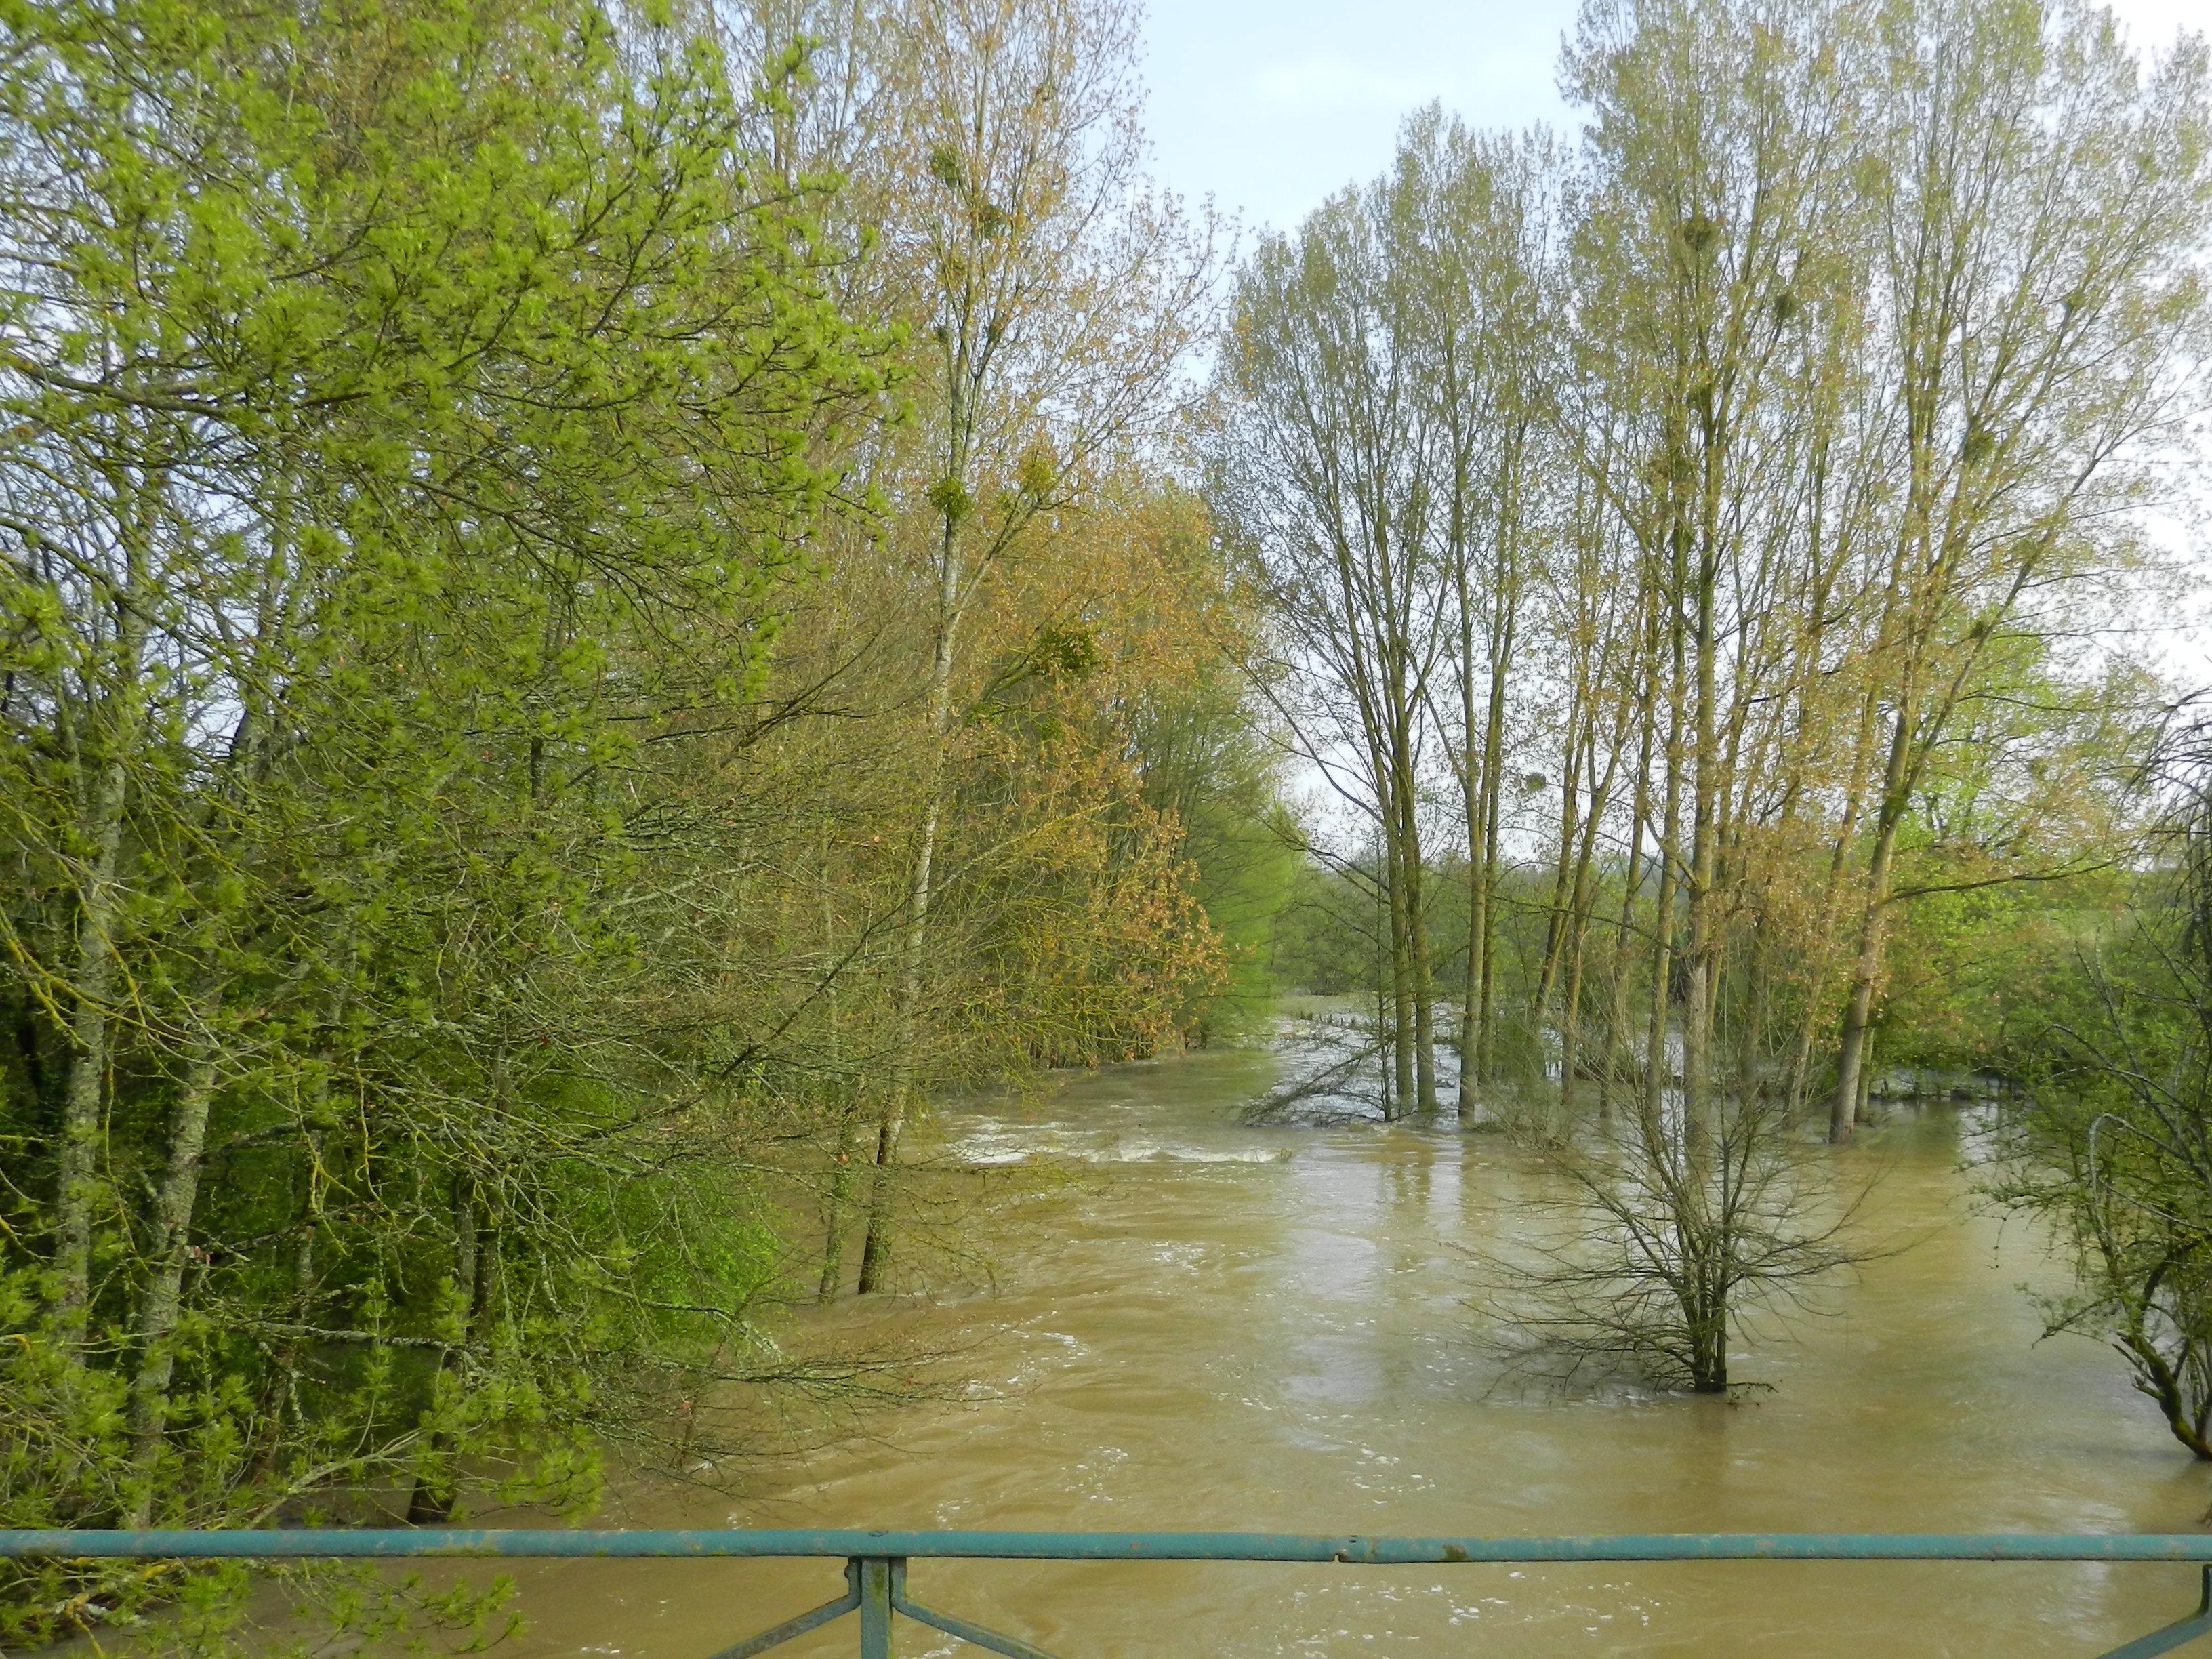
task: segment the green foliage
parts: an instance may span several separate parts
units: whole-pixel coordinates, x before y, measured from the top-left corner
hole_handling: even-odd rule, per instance
[[[1383,964],[1378,959],[1377,930],[1381,921],[1372,886],[1363,886],[1355,875],[1329,869],[1303,857],[1296,866],[1273,933],[1270,959],[1271,973],[1284,988],[1332,997],[1356,991],[1373,992]]]
[[[2078,972],[2079,1022],[2054,1023],[2028,1097],[2008,1114],[1993,1194],[2008,1206],[2045,1221],[2072,1258],[2075,1289],[2041,1299],[2048,1334],[2075,1333],[2107,1343],[2123,1357],[2136,1389],[2156,1406],[2174,1437],[2199,1459],[2212,1460],[2212,1048],[2206,1041],[2212,993],[2200,966],[2179,954],[2166,918],[2144,914],[2084,959]]]
[[[1956,741],[1933,757],[1899,837],[1897,887],[1889,904],[1890,964],[1878,1027],[1882,1064],[2019,1073],[2035,1060],[2051,1020],[2087,1015],[2080,961],[2142,886],[2127,862],[2141,831],[2141,759],[2149,752],[2160,689],[2147,671],[2122,660],[2094,675],[2066,661],[2052,641],[2017,635],[1991,642],[1978,694],[1961,708]]]
[[[2085,990],[2080,970],[2083,952],[2094,948],[2135,884],[2124,873],[2106,872],[2057,884],[2001,884],[1921,897],[1898,908],[1883,1012],[1878,1024],[1880,1065],[1958,1071],[1986,1070],[2016,1077],[2033,1066],[2052,1018],[2076,1011]]]
[[[1183,853],[1194,866],[1194,892],[1226,949],[1228,976],[1197,1011],[1194,1032],[1200,1043],[1250,1032],[1271,1012],[1275,994],[1295,982],[1283,978],[1283,944],[1304,864],[1295,848],[1295,829],[1282,806],[1273,758],[1262,744],[1235,681],[1223,676],[1205,679],[1146,712],[1136,730],[1147,801],[1171,814],[1180,830]]]
[[[1,6],[0,637],[7,687],[0,743],[0,1525],[237,1524],[361,1509],[394,1490],[418,1516],[449,1512],[463,1485],[570,1508],[595,1493],[598,1445],[756,1343],[745,1315],[777,1252],[712,1033],[688,1018],[653,939],[684,915],[667,832],[683,810],[640,745],[678,709],[747,696],[841,473],[827,457],[838,425],[873,408],[882,346],[828,297],[811,201],[746,151],[728,66],[702,39],[570,0],[394,0],[313,12],[136,1]],[[182,1640],[234,1600],[234,1579],[42,1565],[0,1578],[0,1643],[33,1641],[183,1595]]]
[[[2187,734],[2177,759],[2180,796],[2165,866],[2138,878],[2136,902],[2080,949],[2070,995],[2051,1004],[2028,1096],[2002,1120],[1992,1193],[2002,1203],[2045,1222],[2073,1259],[2075,1289],[2043,1301],[2048,1332],[2075,1332],[2110,1344],[2124,1359],[2136,1388],[2156,1406],[2173,1436],[2199,1460],[2212,1461],[2212,811],[2202,731]]]

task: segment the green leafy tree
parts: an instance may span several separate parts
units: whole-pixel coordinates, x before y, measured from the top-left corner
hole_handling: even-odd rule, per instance
[[[745,150],[726,64],[695,34],[583,4],[374,3],[319,13],[149,3],[8,6],[0,88],[0,647],[6,654],[0,786],[8,1053],[0,1109],[6,1249],[0,1511],[11,1524],[248,1523],[398,1483],[417,1517],[449,1512],[466,1469],[490,1458],[514,1489],[570,1502],[592,1489],[589,1431],[641,1420],[640,1402],[752,1343],[744,1311],[775,1250],[726,1114],[712,1043],[675,1020],[648,930],[670,910],[666,801],[639,747],[683,708],[754,684],[781,587],[804,573],[809,537],[840,487],[823,438],[878,394],[878,348],[827,299],[809,201]],[[0,1615],[11,1642],[125,1611],[149,1581],[117,1569],[15,1568]]]

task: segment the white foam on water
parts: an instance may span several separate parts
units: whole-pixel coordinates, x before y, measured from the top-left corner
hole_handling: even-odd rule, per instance
[[[1158,1164],[1209,1165],[1268,1164],[1290,1161],[1294,1150],[1287,1145],[1249,1144],[1222,1146],[1050,1127],[988,1122],[977,1125],[948,1142],[946,1153],[953,1163],[975,1167],[1000,1167],[1036,1161],[1070,1161],[1093,1164]]]

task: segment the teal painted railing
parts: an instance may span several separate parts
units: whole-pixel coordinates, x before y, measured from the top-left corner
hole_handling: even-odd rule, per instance
[[[748,1659],[850,1613],[858,1614],[860,1659],[890,1659],[894,1613],[1013,1659],[1050,1659],[1032,1645],[919,1605],[905,1594],[906,1564],[913,1559],[1194,1561],[1408,1565],[1758,1560],[2193,1563],[2203,1567],[2203,1596],[2195,1613],[2112,1650],[2101,1659],[2150,1659],[2212,1632],[2212,1535],[1845,1534],[1639,1534],[1542,1537],[1388,1537],[1232,1533],[1092,1533],[830,1530],[524,1530],[409,1528],[324,1530],[0,1530],[0,1557],[202,1559],[496,1557],[569,1558],[841,1558],[846,1562],[846,1594],[808,1613],[721,1650],[710,1659]]]

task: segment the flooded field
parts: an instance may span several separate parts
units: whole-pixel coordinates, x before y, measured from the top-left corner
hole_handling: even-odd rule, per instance
[[[1904,1248],[1868,1263],[1824,1316],[1765,1334],[1737,1352],[1735,1376],[1771,1386],[1740,1400],[1563,1399],[1497,1388],[1498,1364],[1476,1338],[1468,1249],[1512,1226],[1527,1163],[1500,1138],[1440,1127],[1248,1122],[1276,1075],[1269,1055],[1216,1053],[1073,1078],[1037,1102],[948,1109],[933,1124],[938,1156],[957,1164],[1060,1165],[1085,1177],[1031,1204],[996,1291],[933,1303],[910,1314],[978,1347],[979,1397],[894,1413],[878,1437],[818,1454],[739,1499],[634,1495],[607,1517],[613,1524],[1239,1529],[1417,1534],[1801,1530],[2195,1530],[2212,1486],[2128,1388],[2119,1365],[2087,1340],[2045,1342],[2021,1285],[2060,1283],[2035,1237],[1975,1209],[1961,1162],[1978,1107],[1895,1108],[1844,1157],[1846,1178],[1880,1171],[1865,1218],[1869,1236]],[[1144,1656],[1774,1654],[1808,1656],[2092,1655],[2193,1608],[2194,1571],[2160,1566],[1751,1564],[1525,1568],[918,1563],[916,1597],[1077,1659]],[[519,1574],[530,1631],[507,1650],[520,1658],[699,1659],[837,1590],[832,1563],[544,1564]],[[814,1657],[854,1651],[849,1620],[782,1651]],[[901,1626],[901,1655],[971,1652],[917,1626]]]

